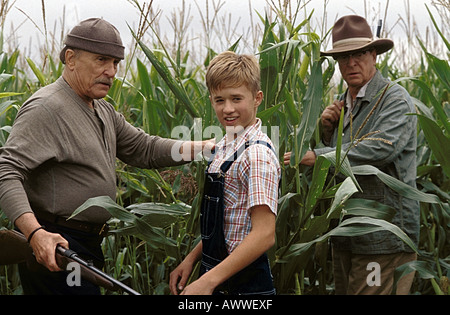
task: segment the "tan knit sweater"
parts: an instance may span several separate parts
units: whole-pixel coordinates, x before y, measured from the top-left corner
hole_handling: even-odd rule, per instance
[[[177,141],[149,135],[128,123],[121,114],[115,111],[112,105],[102,99],[95,102],[93,110],[79,97],[61,77],[54,83],[41,89],[23,104],[16,118],[10,135],[6,144],[0,150],[0,207],[13,223],[23,213],[34,211],[43,211],[67,217],[86,200],[92,197],[108,195],[114,200],[116,192],[116,177],[115,170],[117,158],[128,164],[143,168],[157,168],[179,164],[171,156],[171,148]],[[103,223],[110,217],[106,210],[99,208],[91,208],[81,214],[76,218],[95,223]]]

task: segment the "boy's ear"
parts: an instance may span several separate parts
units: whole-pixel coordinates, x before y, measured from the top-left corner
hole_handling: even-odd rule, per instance
[[[256,94],[255,99],[255,107],[258,107],[262,102],[264,96],[262,91],[258,91]]]

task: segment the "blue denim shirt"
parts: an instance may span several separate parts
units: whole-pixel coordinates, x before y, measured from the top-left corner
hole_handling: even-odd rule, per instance
[[[411,186],[416,188],[416,168],[417,116],[407,114],[416,112],[411,99],[405,88],[397,84],[392,84],[358,136],[359,138],[371,132],[378,131],[372,138],[381,138],[387,140],[392,144],[378,140],[366,140],[361,142],[349,151],[348,158],[352,166],[363,165],[371,165]],[[419,235],[420,211],[419,202],[402,197],[385,185],[374,175],[356,176],[363,191],[355,194],[351,198],[363,198],[377,201],[393,207],[397,210],[395,215],[391,222],[401,228],[417,246]],[[356,254],[386,254],[406,251],[410,253],[411,249],[393,234],[387,231],[383,231],[355,237],[337,237],[332,240],[334,246],[339,249],[350,250]],[[353,118],[352,125],[348,124],[343,129],[342,149],[344,153],[350,145],[355,134],[369,113],[376,104],[385,87],[392,82],[384,78],[378,70],[369,83],[364,97],[358,99],[352,111]],[[337,128],[328,147],[318,148],[314,150],[317,156],[334,150],[337,142]],[[341,100],[345,99],[346,94],[340,96]]]

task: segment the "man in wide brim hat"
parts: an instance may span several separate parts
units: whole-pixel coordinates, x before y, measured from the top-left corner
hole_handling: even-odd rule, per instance
[[[332,49],[327,51],[321,52],[321,56],[333,56],[360,51],[367,50],[372,48],[376,50],[377,55],[384,53],[391,49],[394,45],[393,41],[389,39],[374,39],[371,29],[366,20],[362,17],[355,15],[349,15],[341,18],[334,25],[332,32]]]
[[[317,156],[335,153],[340,140],[342,152],[347,152],[346,156],[351,166],[368,166],[375,167],[390,176],[415,189],[416,181],[417,118],[410,113],[415,113],[415,108],[410,96],[404,88],[384,77],[377,67],[377,55],[384,53],[393,47],[393,42],[388,39],[374,39],[372,32],[366,20],[362,16],[350,15],[341,18],[336,22],[332,32],[332,49],[321,53],[322,56],[332,56],[337,62],[341,75],[347,86],[346,90],[330,105],[326,107],[321,116],[321,144],[306,153],[299,164],[314,166]],[[384,230],[373,232],[367,230],[367,234],[355,236],[335,236],[331,237],[335,291],[335,294],[391,294],[394,289],[394,270],[399,266],[417,259],[415,252],[394,234]],[[350,197],[362,207],[371,207],[378,209],[387,206],[395,209],[395,213],[390,221],[404,232],[418,246],[420,226],[420,210],[419,203],[401,196],[385,184],[375,175],[357,175],[356,179],[361,189]],[[396,294],[408,294],[414,278],[414,272],[401,278],[396,284]],[[343,125],[342,132],[337,131],[343,111]],[[284,159],[287,165],[290,160],[290,153],[286,153]],[[344,181],[345,177],[338,175],[338,181]]]

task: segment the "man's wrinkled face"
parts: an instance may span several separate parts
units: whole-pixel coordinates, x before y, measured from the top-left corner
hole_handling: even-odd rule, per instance
[[[358,89],[362,87],[372,78],[375,73],[376,69],[375,67],[376,63],[376,50],[368,50],[366,51],[362,51],[350,54],[346,54],[334,57],[338,62],[340,71],[349,88]]]
[[[107,94],[112,84],[117,71],[117,67],[120,60],[112,57],[80,50],[76,50],[74,58],[71,61],[70,67],[73,72],[74,80],[72,88],[84,99],[89,101],[96,99],[104,98]]]

